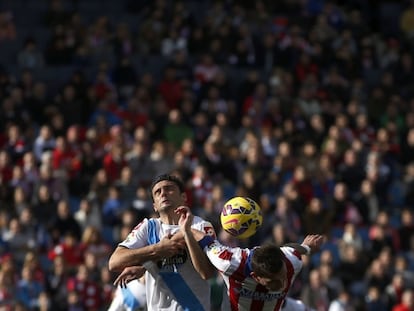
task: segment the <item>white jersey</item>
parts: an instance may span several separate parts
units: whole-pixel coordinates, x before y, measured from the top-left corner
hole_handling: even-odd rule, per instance
[[[215,240],[210,237],[206,237],[199,242],[209,259],[222,275],[227,288],[230,305],[232,311],[240,311],[244,310],[259,311],[265,311],[269,310],[276,311],[282,310],[286,297],[292,284],[302,267],[301,255],[293,247],[281,247],[287,269],[287,280],[285,288],[279,292],[271,291],[256,282],[250,275],[252,271],[251,264],[251,259],[254,249],[242,248],[234,248],[226,246]]]
[[[127,285],[125,288],[117,287],[114,297],[110,306],[107,311],[137,311],[146,310],[146,290],[145,285],[141,282],[136,279],[127,283]]]
[[[145,274],[147,305],[148,311],[161,311],[166,310],[171,311],[175,310],[182,311],[186,310],[191,311],[210,311],[210,286],[208,282],[202,279],[198,273],[194,268],[189,255],[185,249],[181,253],[158,262],[147,262],[143,264],[147,270]],[[151,219],[144,219],[141,223],[137,225],[123,242],[119,243],[119,245],[127,248],[134,249],[157,243],[166,236],[174,234],[180,230],[179,225],[169,225],[161,223],[160,219],[153,218]],[[215,236],[215,232],[212,224],[195,215],[193,222],[192,227],[209,235]]]

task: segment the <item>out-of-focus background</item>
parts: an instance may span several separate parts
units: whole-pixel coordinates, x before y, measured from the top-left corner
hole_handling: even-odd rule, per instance
[[[278,243],[297,242],[307,233],[322,233],[329,238],[322,251],[308,259],[290,295],[318,310],[403,310],[413,294],[414,242],[414,53],[414,1],[357,0],[342,1],[314,0],[211,1],[205,0],[157,1],[107,0],[2,0],[0,9],[0,310],[106,310],[115,290],[112,284],[115,276],[108,272],[107,260],[114,247],[145,217],[152,216],[152,203],[148,194],[148,185],[156,174],[173,171],[185,180],[189,202],[195,213],[211,221],[222,241],[230,245],[250,246],[269,241]],[[264,224],[254,237],[244,241],[232,239],[220,230],[219,215],[223,202],[235,195],[249,196],[258,202],[264,212]],[[211,280],[213,310],[219,310],[223,283],[219,278]]]

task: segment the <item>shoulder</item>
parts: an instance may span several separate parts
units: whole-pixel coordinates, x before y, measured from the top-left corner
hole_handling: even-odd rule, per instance
[[[136,231],[146,229],[153,224],[157,225],[159,222],[159,220],[155,218],[145,218],[133,228],[133,231]]]
[[[194,216],[193,222],[192,224],[192,228],[202,231],[206,234],[210,235],[215,236],[215,230],[213,226],[210,222],[205,220],[198,216]]]
[[[286,259],[292,264],[295,269],[296,270],[301,268],[302,266],[302,258],[298,251],[291,247],[286,246],[282,246],[284,247],[281,247],[281,251],[282,251]]]

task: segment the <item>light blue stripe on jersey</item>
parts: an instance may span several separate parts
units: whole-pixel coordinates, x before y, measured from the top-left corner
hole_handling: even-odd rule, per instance
[[[160,275],[165,283],[176,298],[185,311],[204,311],[204,308],[198,299],[182,277],[179,273],[171,272],[160,272]],[[159,238],[157,234],[156,226],[156,222],[153,218],[148,221],[148,244],[154,244],[159,242]]]
[[[130,310],[134,310],[139,307],[141,306],[139,302],[128,287],[124,288],[121,288],[123,298],[123,302]]]

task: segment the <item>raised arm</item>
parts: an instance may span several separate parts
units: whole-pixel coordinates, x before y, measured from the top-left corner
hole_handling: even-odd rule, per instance
[[[322,244],[324,243],[325,237],[321,235],[315,234],[317,235],[308,235],[306,236],[301,244],[297,243],[289,243],[284,245],[284,246],[288,246],[293,248],[298,251],[301,255],[310,255],[315,252],[319,250]]]
[[[206,255],[198,244],[198,241],[202,239],[206,235],[202,232],[197,230],[192,229],[191,226],[193,219],[193,215],[188,207],[182,206],[178,208],[177,207],[176,212],[181,214],[179,221],[180,228],[182,233],[184,237],[185,242],[193,264],[195,269],[200,275],[205,280],[210,278],[215,275],[216,270]]]

